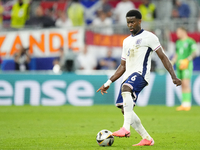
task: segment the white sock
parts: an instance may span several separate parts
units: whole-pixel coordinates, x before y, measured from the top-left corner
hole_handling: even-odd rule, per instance
[[[144,139],[151,140],[151,137],[145,129],[142,124],[141,121],[137,115],[133,110],[132,113],[131,126],[135,129],[138,134],[140,134],[140,136]]]
[[[124,115],[124,122],[123,127],[128,131],[130,131],[131,117],[132,119],[133,104],[134,104],[133,101],[132,97],[130,92],[122,92],[123,101]]]
[[[182,102],[182,106],[185,107],[191,107],[191,102]]]

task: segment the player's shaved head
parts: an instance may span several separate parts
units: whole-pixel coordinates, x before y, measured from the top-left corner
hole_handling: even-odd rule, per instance
[[[141,15],[140,11],[139,11],[135,9],[133,10],[131,10],[127,12],[126,17],[135,17],[137,19],[142,19],[142,15]]]

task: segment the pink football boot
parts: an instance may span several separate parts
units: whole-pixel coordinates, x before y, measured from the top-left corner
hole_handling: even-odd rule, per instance
[[[123,126],[120,130],[113,132],[113,134],[111,135],[118,137],[130,137],[130,131],[127,131]]]
[[[153,146],[154,144],[154,140],[153,139],[149,140],[145,139],[143,139],[137,144],[131,146]]]

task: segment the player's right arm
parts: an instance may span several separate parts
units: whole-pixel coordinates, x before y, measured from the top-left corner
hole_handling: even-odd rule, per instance
[[[117,69],[115,73],[110,79],[112,82],[116,81],[117,79],[121,77],[126,70],[126,61],[122,60],[121,59],[121,63]]]
[[[121,63],[115,72],[113,76],[111,76],[111,78],[98,89],[97,92],[101,91],[101,94],[104,95],[104,93],[107,93],[107,89],[109,88],[111,83],[115,81],[123,75],[123,74],[126,70],[126,61],[125,60],[121,60]]]
[[[197,58],[197,52],[196,54],[197,50],[197,44],[194,39],[192,39],[190,47],[191,47],[191,54],[187,57],[188,61],[192,61],[196,56]]]

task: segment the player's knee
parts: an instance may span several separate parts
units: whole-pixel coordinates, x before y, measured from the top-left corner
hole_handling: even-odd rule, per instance
[[[184,90],[188,88],[187,85],[186,85],[182,83],[182,90]]]
[[[182,90],[185,90],[190,89],[190,80],[182,80]]]
[[[133,90],[127,85],[123,85],[122,88],[122,92],[131,92]]]

